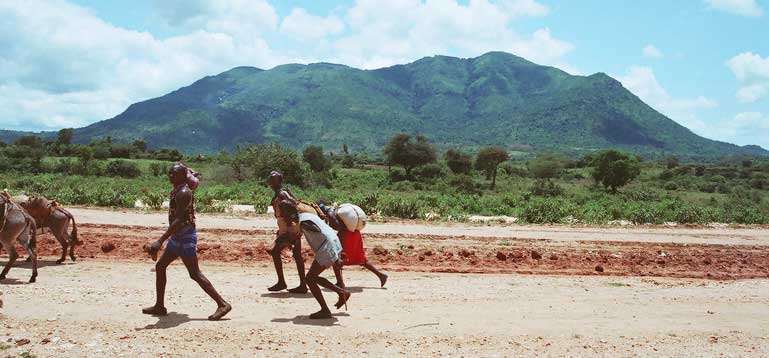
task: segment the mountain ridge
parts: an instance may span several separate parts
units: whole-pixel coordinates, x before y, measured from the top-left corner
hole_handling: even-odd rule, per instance
[[[142,138],[152,147],[175,147],[191,153],[232,149],[239,144],[277,141],[296,148],[317,143],[335,151],[346,143],[352,150],[379,151],[391,135],[402,132],[425,135],[440,147],[473,148],[486,145],[501,145],[511,150],[552,151],[579,153],[612,147],[643,154],[669,154],[706,157],[741,154],[767,156],[769,152],[757,146],[740,146],[703,138],[658,112],[623,87],[619,81],[601,72],[586,76],[574,76],[554,67],[542,66],[508,53],[492,52],[468,59],[439,55],[426,57],[410,63],[369,70],[329,63],[285,64],[266,70],[248,66],[240,66],[213,76],[207,76],[163,96],[135,103],[115,117],[75,130],[75,141],[85,142],[108,135],[119,142]],[[13,136],[0,130],[0,141]]]

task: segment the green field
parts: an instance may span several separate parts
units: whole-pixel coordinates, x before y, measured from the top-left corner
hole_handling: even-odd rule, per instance
[[[511,216],[525,223],[570,223],[605,224],[614,220],[625,220],[639,224],[661,224],[666,222],[699,223],[769,224],[769,183],[769,162],[734,163],[713,163],[697,170],[697,165],[683,165],[667,170],[662,163],[643,162],[640,176],[613,194],[596,185],[590,177],[591,168],[564,168],[556,178],[548,181],[531,177],[525,161],[513,161],[502,164],[494,191],[489,188],[489,183],[478,171],[461,177],[451,174],[442,162],[438,164],[442,172],[436,178],[418,178],[412,181],[394,181],[386,166],[361,164],[348,169],[335,164],[317,180],[320,174],[303,167],[304,186],[290,186],[294,193],[305,199],[356,203],[370,213],[396,218],[465,221],[470,215]],[[14,194],[41,194],[59,201],[66,205],[80,205],[131,208],[137,199],[158,207],[170,190],[166,178],[156,168],[165,168],[169,162],[144,159],[123,161],[136,164],[142,174],[134,178],[115,176],[83,176],[54,172],[61,162],[74,158],[43,158],[43,174],[11,172],[0,174],[0,185]],[[203,181],[195,196],[200,211],[215,212],[223,211],[227,203],[255,204],[259,211],[266,210],[271,194],[264,181],[251,175],[243,180],[236,180],[227,158],[216,157],[204,160],[189,159],[186,163],[203,174]],[[113,159],[93,161],[91,165],[106,167]]]

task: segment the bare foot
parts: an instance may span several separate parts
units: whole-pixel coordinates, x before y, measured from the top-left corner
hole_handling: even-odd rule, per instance
[[[224,317],[227,314],[232,310],[232,306],[228,303],[224,303],[226,304],[223,306],[218,307],[214,314],[208,317],[208,320],[213,321],[217,321]]]
[[[339,309],[344,305],[346,309],[346,304],[349,299],[351,295],[351,293],[347,291],[343,291],[340,295],[339,293],[339,299],[335,305],[336,308]]]
[[[388,275],[384,274],[383,273],[381,277],[380,275],[380,280],[381,286],[379,287],[384,288],[385,285],[388,279]]]
[[[268,288],[268,291],[274,292],[281,291],[287,288],[287,285],[284,283],[279,282],[277,283],[271,287]]]
[[[327,310],[321,310],[315,313],[309,315],[310,320],[311,319],[328,319],[332,318],[332,315],[330,311],[326,309]]]
[[[167,313],[167,309],[164,307],[151,306],[143,309],[142,312],[144,314],[156,316],[165,316],[169,313]]]
[[[306,285],[302,285],[295,288],[289,289],[288,292],[290,293],[299,294],[303,294],[308,292],[308,289]]]

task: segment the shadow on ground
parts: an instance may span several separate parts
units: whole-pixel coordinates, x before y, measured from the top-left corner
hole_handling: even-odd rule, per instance
[[[292,323],[297,325],[320,326],[339,326],[337,317],[347,317],[350,315],[346,313],[336,313],[332,314],[332,318],[328,319],[310,319],[308,315],[303,315],[297,316],[293,318],[276,318],[271,320],[271,322],[280,323]]]
[[[208,321],[208,318],[190,318],[188,314],[182,314],[175,312],[170,312],[165,316],[155,316],[158,318],[158,322],[144,326],[145,327],[135,328],[136,331],[148,330],[167,329],[177,327],[185,323],[193,321]],[[222,321],[230,320],[227,318],[223,318]]]

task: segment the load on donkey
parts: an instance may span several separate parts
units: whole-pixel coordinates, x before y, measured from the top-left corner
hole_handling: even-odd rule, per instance
[[[37,229],[48,228],[62,247],[62,251],[61,258],[55,262],[59,264],[64,263],[69,248],[69,255],[72,261],[76,260],[74,253],[74,247],[78,242],[76,222],[74,218],[70,212],[62,208],[56,201],[52,201],[42,196],[33,196],[20,201],[19,205],[26,210],[29,215],[35,219]],[[67,232],[70,220],[72,223],[72,231],[68,234]],[[7,192],[3,192],[3,196],[10,198]]]

